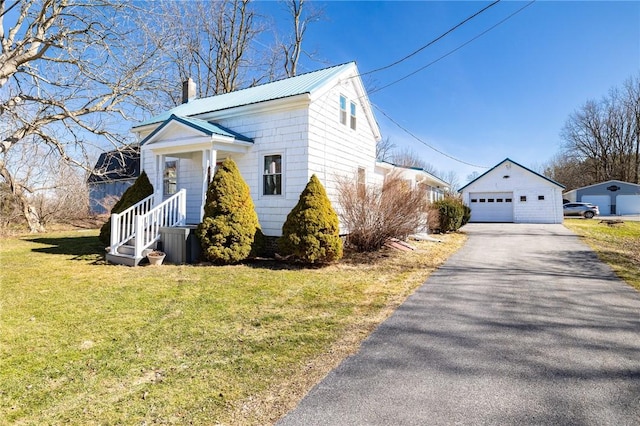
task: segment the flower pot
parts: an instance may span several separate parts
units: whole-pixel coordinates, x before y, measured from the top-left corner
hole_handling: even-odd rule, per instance
[[[150,265],[161,265],[166,255],[164,252],[153,251],[147,255]]]

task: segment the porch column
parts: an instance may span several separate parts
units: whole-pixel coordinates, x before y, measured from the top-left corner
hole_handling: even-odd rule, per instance
[[[162,155],[155,154],[156,173],[155,174],[155,182],[153,182],[155,195],[155,204],[159,204],[163,201],[164,183],[163,184],[164,169],[165,157]]]
[[[202,218],[204,214],[204,208],[206,201],[206,195],[209,183],[213,178],[215,172],[215,168],[217,160],[217,151],[208,149],[202,151],[202,168],[203,172],[202,181],[202,196],[200,217]]]

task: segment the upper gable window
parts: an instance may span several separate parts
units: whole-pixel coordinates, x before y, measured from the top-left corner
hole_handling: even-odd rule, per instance
[[[347,123],[347,100],[345,96],[341,95],[340,98],[340,123],[346,125]]]
[[[354,102],[350,102],[350,128],[354,130],[356,130],[356,105]]]

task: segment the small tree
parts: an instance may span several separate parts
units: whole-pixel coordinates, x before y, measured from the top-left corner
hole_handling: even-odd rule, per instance
[[[282,255],[291,255],[298,260],[308,263],[325,263],[337,260],[342,257],[342,242],[339,235],[339,224],[338,217],[329,200],[325,190],[316,175],[312,175],[311,179],[301,194],[297,204],[288,215],[282,229],[283,236],[277,242]]]
[[[208,188],[203,220],[197,228],[197,235],[200,240],[204,257],[208,260],[218,264],[227,264],[236,263],[247,258],[251,252],[255,236],[260,227],[248,186],[242,177],[234,161],[227,158],[218,169]]]
[[[119,201],[115,204],[111,210],[111,214],[116,213],[120,213],[148,197],[152,195],[154,191],[153,185],[151,184],[144,170],[136,180],[132,186],[125,191]],[[101,227],[99,238],[106,245],[110,244],[111,218]]]

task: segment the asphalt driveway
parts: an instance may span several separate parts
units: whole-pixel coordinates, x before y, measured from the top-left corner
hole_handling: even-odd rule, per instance
[[[366,340],[357,354],[347,359],[311,391],[295,409],[280,421],[278,425],[533,425],[640,425],[640,294],[620,281],[576,236],[561,225],[471,224],[464,228],[469,235],[468,243],[427,280],[425,284]]]

